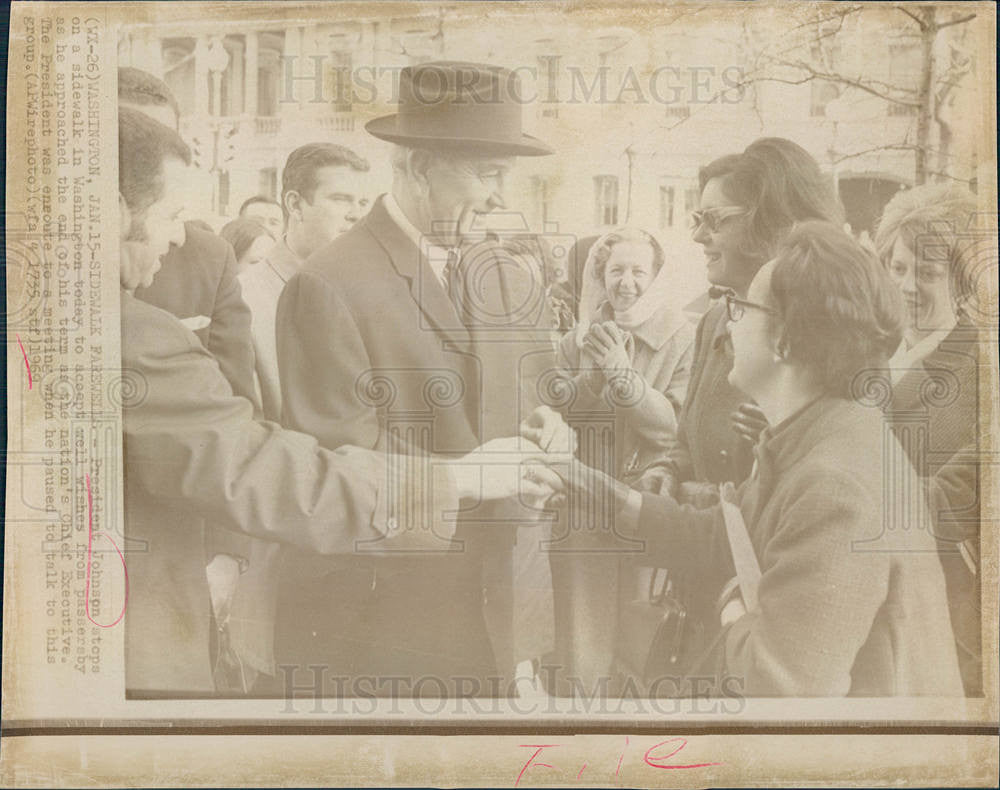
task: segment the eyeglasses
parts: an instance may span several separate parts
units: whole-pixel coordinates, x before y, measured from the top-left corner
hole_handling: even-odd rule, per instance
[[[707,209],[694,211],[691,215],[692,229],[696,230],[703,227],[708,231],[712,233],[718,232],[725,220],[747,214],[748,210],[739,206],[721,206]]]
[[[713,299],[724,298],[727,310],[728,320],[735,323],[743,317],[747,308],[751,308],[759,310],[772,315],[777,315],[777,311],[764,305],[738,298],[732,289],[724,288],[717,286],[712,286],[709,290],[709,296]]]

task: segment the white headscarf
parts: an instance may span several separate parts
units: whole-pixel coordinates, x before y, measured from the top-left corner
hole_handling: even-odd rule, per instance
[[[597,259],[601,251],[624,241],[644,242],[662,249],[654,236],[637,228],[621,227],[606,233],[597,240],[590,249],[584,267],[579,305],[579,320],[576,330],[576,342],[579,347],[593,323],[602,321],[603,307],[608,300],[603,277],[597,277]],[[614,321],[622,330],[631,331],[642,325],[660,310],[672,310],[677,320],[669,322],[670,335],[686,321],[676,297],[676,289],[671,288],[669,267],[663,254],[664,259],[653,281],[632,306],[624,311],[614,311]]]

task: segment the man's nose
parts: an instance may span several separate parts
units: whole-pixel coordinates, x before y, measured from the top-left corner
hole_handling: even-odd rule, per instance
[[[697,222],[692,229],[692,239],[696,242],[702,244],[707,244],[710,240],[710,235],[704,223]]]

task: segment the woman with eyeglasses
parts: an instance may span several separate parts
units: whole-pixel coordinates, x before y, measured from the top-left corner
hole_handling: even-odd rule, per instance
[[[601,472],[573,464],[564,474],[571,496],[614,503],[618,529],[643,543],[646,561],[674,573],[685,569],[696,573],[703,610],[715,608],[707,645],[698,659],[676,673],[645,679],[644,692],[654,696],[720,695],[801,697],[872,696],[962,696],[962,685],[950,630],[944,578],[931,531],[914,527],[928,512],[913,469],[899,443],[886,440],[880,404],[860,401],[855,390],[860,375],[885,366],[901,340],[903,320],[899,294],[880,263],[835,223],[805,222],[794,227],[740,295],[726,293],[722,307],[730,321],[734,361],[727,380],[756,401],[768,422],[755,449],[756,471],[736,490],[727,485],[723,503],[702,509],[678,503],[672,496],[633,491]]]
[[[977,203],[974,196],[965,189],[951,185],[930,184],[898,193],[886,206],[875,239],[878,253],[903,298],[905,325],[901,347],[890,361],[892,396],[887,408],[897,435],[929,491],[941,559],[948,588],[951,617],[966,691],[969,696],[982,693],[980,586],[978,443],[978,356],[982,341],[976,323],[975,281],[978,271],[994,273],[995,236],[976,230]]]
[[[730,289],[737,298],[745,298],[749,284],[760,267],[772,257],[778,243],[796,221],[815,219],[843,224],[843,213],[831,179],[822,173],[814,158],[794,142],[780,138],[762,138],[749,145],[743,153],[725,156],[708,164],[698,173],[701,192],[700,209],[693,214],[693,239],[704,247],[707,281],[720,293]],[[752,446],[766,422],[759,408],[747,394],[726,381],[734,359],[728,341],[726,307],[717,303],[703,317],[697,329],[691,378],[679,421],[677,443],[658,468],[649,471],[640,485],[645,490],[669,492],[699,503],[712,502],[718,482],[741,482],[749,474],[753,461]]]
[[[601,236],[590,249],[583,269],[578,326],[562,338],[558,355],[567,391],[562,412],[579,436],[581,460],[633,485],[643,470],[667,454],[676,442],[677,414],[685,396],[690,369],[694,329],[673,297],[672,273],[660,243],[648,232],[634,228],[618,228]],[[553,580],[557,661],[564,671],[591,685],[609,672],[615,648],[619,575],[632,572],[620,560],[627,545],[618,541],[601,514],[570,510],[561,528],[553,528],[553,549],[549,554]]]

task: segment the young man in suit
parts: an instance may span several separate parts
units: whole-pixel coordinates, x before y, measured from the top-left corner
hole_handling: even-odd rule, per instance
[[[381,453],[355,447],[319,448],[314,438],[255,420],[252,403],[236,394],[201,340],[174,315],[135,298],[136,289],[150,287],[170,249],[184,245],[186,229],[181,217],[190,150],[172,130],[127,107],[119,110],[120,263],[123,374],[141,382],[123,405],[123,431],[126,534],[133,549],[126,554],[131,584],[125,628],[126,689],[132,696],[206,696],[215,691],[209,647],[211,614],[205,569],[204,516],[209,513],[213,523],[295,545],[305,550],[353,557],[435,549],[453,530],[442,514],[457,508],[463,498],[547,497],[553,490],[544,480],[557,484],[545,469],[521,464],[529,456],[512,447],[538,450],[522,440],[502,440],[460,460]],[[483,460],[489,460],[492,474],[483,475]],[[500,455],[509,463],[492,465]]]
[[[287,284],[278,307],[277,342],[285,424],[313,435],[327,448],[347,442],[377,449],[399,434],[428,452],[461,453],[493,437],[512,434],[524,420],[538,441],[569,446],[568,430],[554,411],[537,409],[539,380],[554,364],[544,292],[532,270],[491,240],[473,243],[483,216],[505,206],[505,185],[516,157],[552,154],[550,147],[522,132],[516,75],[498,67],[439,61],[402,70],[398,114],[372,120],[366,127],[372,135],[393,143],[393,186],[352,229],[317,251]],[[280,665],[336,665],[378,676],[434,676],[450,687],[468,677],[467,694],[507,694],[514,660],[511,629],[511,546],[516,528],[538,519],[515,500],[499,504],[465,503],[454,541],[435,555],[410,554],[349,568],[289,554],[280,595],[276,642]],[[475,524],[496,524],[487,539]]]

